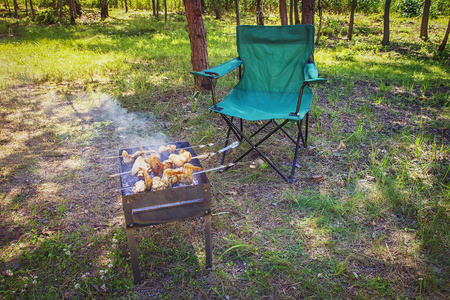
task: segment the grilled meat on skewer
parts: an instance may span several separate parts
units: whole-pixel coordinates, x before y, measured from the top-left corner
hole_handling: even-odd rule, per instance
[[[131,173],[132,176],[135,176],[141,169],[148,170],[150,166],[147,164],[142,156],[139,156],[135,161],[132,168]]]
[[[185,164],[185,163],[190,162],[190,161],[192,157],[191,153],[182,149],[179,153],[178,155],[174,154],[169,155],[169,156],[168,160],[172,161],[175,166],[179,168]]]

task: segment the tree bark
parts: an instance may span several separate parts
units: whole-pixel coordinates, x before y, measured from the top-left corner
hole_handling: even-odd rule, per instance
[[[281,25],[288,25],[287,17],[286,0],[280,0],[279,3],[279,9]]]
[[[429,16],[430,12],[431,0],[425,0],[424,3],[423,13],[422,18],[420,33],[420,38],[425,39],[423,40],[428,40],[428,26]]]
[[[289,17],[289,24],[292,25],[294,24],[293,15],[293,2],[295,1],[291,0],[290,0],[290,4]]]
[[[235,2],[236,20],[236,23],[238,27],[240,24],[240,19],[239,4],[239,0],[235,0],[234,2]]]
[[[384,46],[389,44],[390,42],[390,20],[389,16],[390,14],[390,10],[391,0],[386,0],[385,4],[384,13],[384,18],[383,16],[384,22],[384,29],[383,38],[381,44]]]
[[[165,18],[165,22],[166,24],[168,19],[167,6],[167,2],[168,1],[164,0],[164,8],[165,16],[164,14]]]
[[[263,0],[257,0],[256,3],[256,13],[257,25],[264,25],[264,19],[263,4]]]
[[[66,2],[69,8],[70,22],[70,24],[75,25],[76,23],[76,10],[74,0],[66,0]],[[62,6],[61,4],[60,12],[62,15]]]
[[[194,71],[201,71],[208,68],[208,57],[206,37],[206,32],[202,16],[201,1],[199,0],[184,0],[185,8],[191,48],[191,58],[192,66]],[[195,83],[198,89],[211,90],[211,82],[207,78],[195,76]]]
[[[18,14],[19,8],[17,0],[15,0],[13,1],[14,7],[14,16],[17,17],[18,17]]]
[[[160,8],[159,4],[159,0],[156,0],[156,19],[160,18],[159,17],[159,8]]]
[[[354,23],[354,19],[356,7],[357,5],[357,0],[352,0],[351,8],[351,12],[347,37],[350,41],[352,39]]]
[[[106,19],[109,15],[108,8],[108,1],[106,0],[102,0],[101,5],[101,18],[102,20]]]
[[[32,16],[32,19],[34,22],[35,18],[35,12],[32,0],[28,0],[30,1],[30,8]]]
[[[152,0],[152,4],[153,14],[154,18],[156,15],[156,7],[155,0]]]
[[[316,0],[302,0],[302,24],[314,24],[315,1]]]
[[[299,8],[298,0],[294,0],[294,13],[295,25],[300,24],[299,13],[298,6]]]
[[[220,10],[219,10],[217,5],[216,0],[212,0],[213,7],[215,12],[216,18],[217,20],[221,19],[221,17]]]
[[[26,10],[26,16],[28,16],[28,1],[27,0],[23,1],[25,2]]]
[[[444,50],[446,46],[448,40],[450,28],[450,20],[449,18],[449,22],[447,28],[447,29],[442,42],[438,49],[438,52],[444,52]]]
[[[318,0],[318,5],[319,19],[319,23],[316,38],[315,45],[319,45],[320,36],[321,36],[322,18],[323,7],[322,4],[322,0]]]
[[[128,11],[128,5],[127,0],[125,0],[125,13],[129,12]]]

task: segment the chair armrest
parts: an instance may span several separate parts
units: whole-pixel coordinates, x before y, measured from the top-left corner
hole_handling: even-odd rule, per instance
[[[325,82],[328,80],[325,78],[319,78],[318,75],[318,71],[314,62],[309,62],[311,63],[307,63],[304,70],[305,74],[305,81],[303,82],[314,83],[321,82]]]
[[[241,65],[244,62],[239,58],[235,58],[231,60],[221,64],[215,67],[204,70],[199,72],[197,71],[191,71],[190,73],[196,76],[199,76],[213,78],[218,78],[228,73]]]

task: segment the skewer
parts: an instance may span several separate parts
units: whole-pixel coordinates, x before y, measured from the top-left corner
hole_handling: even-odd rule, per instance
[[[216,152],[208,153],[203,155],[199,155],[191,158],[191,160],[194,159],[198,159],[210,157],[224,152],[230,149],[232,149],[236,148],[239,144],[239,143],[240,142],[236,141],[234,142],[228,146],[221,149]],[[117,177],[126,174],[131,173],[131,171],[125,171],[127,172],[118,173],[110,175],[108,176],[111,178]]]
[[[182,150],[194,148],[198,148],[201,149],[205,147],[210,147],[224,142],[222,140],[221,142],[211,143],[200,145],[196,145],[182,148],[178,148],[175,150]],[[102,159],[111,159],[120,158],[123,156],[121,155],[117,156],[102,157],[104,158]],[[155,150],[144,150],[144,153],[157,153],[157,151]],[[224,141],[231,139],[229,138]]]
[[[192,175],[195,175],[204,173],[209,172],[226,168],[231,167],[235,165],[235,163],[230,163],[226,165],[220,165],[220,166],[208,169],[196,172],[193,172]],[[133,186],[127,186],[119,189],[114,190],[117,191],[121,191],[127,189],[135,187]]]

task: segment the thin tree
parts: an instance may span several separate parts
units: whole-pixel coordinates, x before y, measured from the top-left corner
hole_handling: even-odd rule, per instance
[[[108,0],[101,0],[101,18],[102,20],[106,19],[109,15],[108,8]]]
[[[208,68],[208,57],[206,37],[206,32],[202,16],[201,0],[184,0],[186,17],[187,21],[191,48],[191,58],[192,66],[194,71],[200,71]],[[211,90],[211,82],[207,78],[195,76],[195,83],[198,89]]]
[[[18,14],[19,8],[17,0],[15,0],[13,1],[14,7],[14,16],[17,17],[18,17]]]
[[[384,46],[389,44],[390,42],[390,23],[389,25],[390,20],[389,16],[390,14],[390,10],[391,0],[386,0],[385,4],[384,13],[384,18],[383,16],[384,22],[384,27],[383,38],[381,44]]]
[[[239,4],[239,0],[235,0],[234,3],[235,1],[235,5],[236,19],[236,23],[238,27],[240,24],[240,19]]]
[[[354,23],[355,12],[357,4],[357,0],[352,0],[351,7],[351,11],[349,25],[347,36],[347,37],[350,41],[352,39]]]
[[[279,9],[281,25],[288,25],[287,17],[286,0],[280,0],[279,3]]]
[[[317,4],[319,15],[319,23],[316,38],[315,44],[318,45],[319,45],[320,38],[321,34],[322,20],[322,15],[323,9],[322,0],[318,0],[318,6]]]
[[[152,4],[153,14],[154,18],[156,15],[156,7],[155,0],[152,0]]]
[[[289,24],[292,25],[294,24],[293,15],[293,2],[295,1],[291,0],[290,0],[289,5]]]
[[[164,5],[165,19],[165,23],[167,23],[168,16],[167,9],[167,2],[168,1],[164,0]]]
[[[425,39],[423,40],[428,40],[428,26],[429,16],[430,12],[431,0],[425,0],[424,3],[422,18],[420,33],[420,38]]]
[[[35,12],[32,0],[29,0],[30,4],[30,8],[32,16],[32,19],[34,22],[35,18]]]
[[[25,2],[26,10],[26,15],[28,18],[28,4],[27,0],[23,1]]]
[[[69,8],[70,22],[70,24],[75,25],[76,23],[76,10],[74,0],[66,0],[67,4]],[[60,9],[60,13],[62,13],[62,6]]]
[[[264,19],[263,4],[263,0],[257,0],[256,3],[256,13],[257,25],[264,25]]]
[[[125,13],[129,12],[128,11],[128,5],[127,0],[124,0],[125,9]]]
[[[299,8],[298,0],[294,0],[294,13],[295,25],[300,24],[299,13],[298,6]]]
[[[450,29],[450,20],[449,18],[449,22],[447,28],[447,29],[442,42],[438,49],[438,52],[444,52],[444,50],[446,46],[448,40]]]
[[[315,1],[316,0],[302,0],[302,24],[314,24]]]
[[[160,8],[159,4],[159,0],[156,0],[156,19],[160,18],[159,17],[159,8]]]
[[[220,10],[219,10],[217,5],[216,0],[212,0],[212,2],[214,10],[216,17],[217,20],[221,19],[221,17]]]

